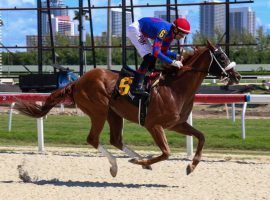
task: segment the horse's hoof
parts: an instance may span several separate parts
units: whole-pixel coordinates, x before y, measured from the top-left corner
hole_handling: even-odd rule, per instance
[[[112,177],[116,177],[118,169],[117,170],[117,166],[114,166],[110,167],[110,172]]]
[[[194,169],[191,164],[189,164],[186,169],[186,172],[188,176],[191,172],[193,172]]]
[[[138,159],[136,158],[132,158],[134,159],[130,159],[129,162],[134,164],[138,164]]]
[[[147,166],[142,166],[143,169],[152,170],[152,167],[149,165],[145,165]]]

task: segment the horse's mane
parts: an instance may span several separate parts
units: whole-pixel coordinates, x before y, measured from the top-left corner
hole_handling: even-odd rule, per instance
[[[198,57],[205,52],[208,48],[207,47],[203,47],[196,50],[199,50],[193,55],[188,56],[187,58],[183,60],[183,65],[186,66],[184,65],[189,65],[195,61],[195,59],[196,61]]]

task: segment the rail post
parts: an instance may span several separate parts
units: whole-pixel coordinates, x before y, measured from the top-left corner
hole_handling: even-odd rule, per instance
[[[43,117],[39,118],[37,120],[37,124],[38,140],[38,150],[40,153],[44,152],[44,130],[43,121]]]
[[[37,126],[38,142],[38,151],[39,153],[43,153],[45,149],[44,148],[44,130],[43,117],[39,118],[37,118]],[[42,102],[37,102],[37,104],[42,105]]]
[[[232,120],[234,123],[236,119],[235,116],[235,103],[233,103],[231,104],[232,108]]]
[[[11,132],[12,124],[12,118],[13,112],[13,108],[15,104],[15,102],[13,102],[10,107],[9,111],[9,115],[8,128],[8,132]]]
[[[246,101],[243,105],[242,114],[241,120],[242,124],[241,122],[242,134],[242,139],[245,139],[246,138],[245,123],[245,117],[247,105],[247,103]]]
[[[189,157],[193,155],[193,137],[191,136],[186,136],[186,145],[187,151],[186,149],[187,153],[188,158]],[[192,112],[191,112],[187,121],[191,126],[193,122],[192,119]]]

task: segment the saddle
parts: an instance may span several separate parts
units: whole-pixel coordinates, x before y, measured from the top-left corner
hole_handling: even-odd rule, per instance
[[[114,90],[113,94],[113,98],[115,98],[115,99],[120,97],[124,98],[129,102],[137,107],[138,107],[139,111],[138,116],[139,120],[139,124],[143,126],[144,124],[147,113],[147,108],[149,104],[151,96],[151,91],[154,87],[158,85],[159,79],[161,76],[161,72],[153,71],[146,74],[144,81],[144,85],[145,91],[149,93],[149,96],[146,97],[134,95],[130,92],[130,88],[134,78],[136,71],[131,68],[127,66],[124,66],[119,73],[119,77]]]

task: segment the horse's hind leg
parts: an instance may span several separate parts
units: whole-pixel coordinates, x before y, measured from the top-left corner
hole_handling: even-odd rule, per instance
[[[100,144],[99,143],[99,137],[102,130],[104,126],[106,119],[106,117],[102,116],[97,117],[97,116],[93,117],[91,119],[92,124],[90,132],[87,138],[87,142],[93,146],[98,149],[98,151],[102,153],[102,155],[107,157],[111,165],[110,172],[113,177],[115,177],[118,169],[117,166],[116,158],[109,152]]]
[[[102,110],[96,111],[93,109],[89,109],[82,104],[82,102],[81,102],[77,104],[80,109],[90,117],[91,121],[91,128],[89,134],[87,138],[87,143],[91,145],[95,148],[100,152],[102,153],[102,155],[107,157],[111,165],[110,172],[113,177],[115,177],[117,173],[117,165],[116,158],[109,152],[100,144],[99,143],[99,138],[103,128],[106,120],[107,112]]]
[[[110,108],[109,107],[107,118],[107,120],[109,124],[110,130],[110,141],[111,145],[112,145],[121,150],[122,150],[124,145],[123,146],[122,138],[123,122],[123,118],[118,115]]]
[[[198,140],[198,142],[196,152],[193,159],[192,164],[189,164],[187,167],[187,175],[189,175],[196,167],[200,161],[201,160],[202,152],[203,147],[205,142],[205,138],[203,134],[204,133],[202,133],[194,128],[186,122],[179,124],[169,129],[175,131],[177,131],[176,132],[191,136],[195,136]]]
[[[103,153],[101,154],[107,157],[111,165],[110,170],[111,175],[114,177],[118,174],[117,173],[118,170],[116,158],[108,151],[100,144],[99,143],[97,150],[98,148],[99,152]]]
[[[110,128],[110,143],[117,148],[125,152],[129,157],[134,158],[142,159],[142,156],[137,153],[128,147],[127,145],[123,144],[122,140],[123,124],[123,118],[116,114],[113,110],[109,109],[107,120],[109,124]],[[146,166],[142,166],[144,170],[145,169],[152,169],[150,165]]]

